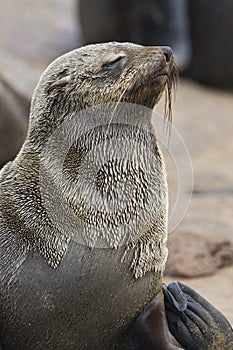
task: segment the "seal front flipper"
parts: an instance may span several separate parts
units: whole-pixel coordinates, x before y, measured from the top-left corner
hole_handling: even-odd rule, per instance
[[[199,294],[196,291],[180,282],[173,282],[167,286],[163,285],[163,290],[164,294],[167,320],[170,332],[183,347],[188,350],[228,350],[233,349],[233,334],[232,327],[220,311],[219,311]]]
[[[177,342],[174,338],[169,331],[166,317],[164,301],[164,297],[162,292],[160,292],[145,308],[135,322],[130,332],[129,338],[130,345],[129,350],[176,350],[183,349]]]

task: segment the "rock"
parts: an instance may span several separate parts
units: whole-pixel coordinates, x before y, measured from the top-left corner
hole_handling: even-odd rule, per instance
[[[168,259],[166,267],[166,274],[171,276],[194,277],[204,275],[208,275],[212,273],[216,270],[216,265],[213,261],[211,255],[209,251],[207,241],[194,234],[170,234],[168,244],[169,254]]]
[[[232,243],[228,241],[226,242],[221,242],[214,244],[210,247],[211,254],[212,256],[214,261],[218,267],[225,267],[229,266],[233,264],[233,243]]]
[[[233,264],[233,243],[228,241],[222,242],[211,242],[197,234],[191,233],[184,234],[183,233],[169,235],[168,245],[169,253],[166,269],[166,275],[180,277],[198,277],[213,274],[218,268],[231,265]]]

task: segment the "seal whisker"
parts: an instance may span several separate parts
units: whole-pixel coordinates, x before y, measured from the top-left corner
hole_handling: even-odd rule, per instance
[[[165,107],[164,115],[166,127],[166,131],[168,131],[169,136],[169,140],[171,135],[172,115],[172,106],[173,94],[175,95],[176,90],[179,79],[179,75],[177,66],[175,62],[173,60],[172,69],[165,87]]]

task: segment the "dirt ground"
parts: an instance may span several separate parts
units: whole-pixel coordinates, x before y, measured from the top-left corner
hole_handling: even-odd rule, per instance
[[[185,216],[179,213],[183,219],[180,225],[175,229],[176,233],[188,232],[195,233],[212,241],[233,240],[233,217],[232,213],[233,203],[233,164],[232,160],[233,148],[233,93],[205,87],[188,81],[181,81],[174,106],[173,124],[181,135],[189,152],[194,176],[192,198]],[[30,97],[40,74],[51,60],[64,52],[79,46],[81,42],[81,38],[76,17],[76,6],[73,0],[64,1],[60,0],[41,1],[37,3],[29,0],[14,0],[14,2],[3,0],[1,4],[0,23],[0,72],[15,85],[25,95]],[[233,325],[233,266],[216,271],[215,275],[191,279],[181,279],[186,283],[195,288],[226,315]],[[177,185],[179,177],[168,159],[168,171],[171,199],[171,208],[173,208],[177,188],[181,191],[181,196],[185,202],[190,191],[191,176],[188,172],[182,183]],[[171,142],[169,148],[175,159],[181,159],[181,165],[184,156],[182,147]],[[174,280],[166,277],[164,281]],[[158,110],[162,110],[161,105]],[[156,127],[156,117],[154,121]]]

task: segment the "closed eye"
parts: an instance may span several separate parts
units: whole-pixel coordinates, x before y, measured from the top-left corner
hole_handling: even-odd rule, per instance
[[[124,55],[120,55],[114,59],[110,61],[108,61],[102,64],[101,69],[105,70],[109,70],[117,67],[122,63],[125,57]]]

